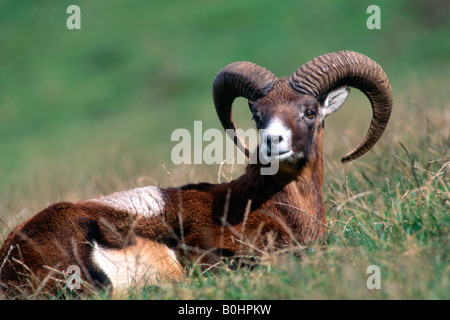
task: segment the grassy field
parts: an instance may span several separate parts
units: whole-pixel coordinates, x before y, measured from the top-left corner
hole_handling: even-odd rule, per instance
[[[343,109],[327,121],[324,152],[326,159],[324,192],[328,213],[328,232],[324,245],[311,244],[299,259],[290,253],[266,254],[256,270],[223,268],[217,273],[201,273],[195,265],[187,282],[176,285],[124,293],[122,299],[450,299],[449,232],[450,99],[448,76],[450,71],[449,10],[445,1],[429,1],[426,6],[420,1],[376,1],[381,9],[381,30],[368,30],[366,9],[372,1],[197,1],[71,1],[0,1],[0,2],[0,244],[15,225],[52,203],[61,200],[75,201],[133,187],[154,184],[173,186],[189,182],[226,180],[242,174],[242,168],[229,166],[224,176],[218,177],[219,166],[175,166],[170,160],[171,132],[177,128],[192,129],[194,120],[202,120],[204,129],[220,126],[213,109],[211,94],[212,79],[219,70],[232,61],[249,60],[266,67],[278,75],[288,76],[303,63],[323,53],[346,49],[362,52],[380,63],[390,78],[394,92],[394,109],[390,124],[382,138],[372,151],[353,163],[342,165],[338,159],[361,140],[370,120],[370,109],[363,95],[354,90]],[[79,4],[82,14],[82,30],[68,30],[66,8],[71,4]],[[369,265],[380,266],[381,289],[369,290],[366,285]],[[250,117],[244,103],[239,101],[235,111],[239,126],[248,126]],[[93,298],[105,299],[111,297],[100,295]]]

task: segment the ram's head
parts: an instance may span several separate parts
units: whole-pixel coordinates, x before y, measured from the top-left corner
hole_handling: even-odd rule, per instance
[[[215,78],[213,86],[213,98],[219,118],[224,128],[236,130],[232,109],[233,101],[239,96],[247,99],[257,127],[260,131],[260,138],[259,154],[267,160],[277,160],[285,167],[292,169],[300,168],[321,150],[321,131],[324,119],[342,106],[348,96],[351,86],[361,90],[369,99],[373,113],[372,119],[368,132],[359,145],[342,158],[342,162],[351,161],[361,156],[371,149],[381,136],[389,120],[393,101],[391,88],[387,76],[378,64],[366,56],[355,52],[343,51],[323,55],[303,65],[289,79],[283,78],[279,79],[271,72],[253,63],[247,62],[235,62],[222,69]],[[234,141],[247,156],[251,153],[243,141],[235,134]]]

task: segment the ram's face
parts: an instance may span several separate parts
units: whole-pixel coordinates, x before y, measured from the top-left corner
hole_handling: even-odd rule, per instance
[[[316,130],[319,124],[319,103],[312,96],[300,95],[288,88],[290,94],[286,94],[286,87],[282,95],[276,93],[278,91],[273,91],[263,98],[254,102],[250,102],[250,109],[260,134],[260,145],[259,149],[261,157],[266,161],[277,161],[282,164],[295,168],[306,162],[310,156]]]
[[[277,161],[281,164],[280,168],[298,169],[303,165],[310,160],[312,154],[318,152],[317,133],[322,124],[325,117],[334,112],[343,104],[349,92],[347,87],[340,88],[331,92],[324,100],[320,102],[310,95],[302,95],[295,92],[287,83],[280,81],[268,95],[254,102],[249,102],[250,109],[260,134],[260,144],[259,148],[260,156],[267,162]]]

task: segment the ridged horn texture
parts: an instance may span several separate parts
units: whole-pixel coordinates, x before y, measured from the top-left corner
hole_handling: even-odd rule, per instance
[[[232,107],[233,101],[238,97],[243,97],[251,101],[255,101],[268,93],[272,87],[274,83],[278,78],[271,72],[253,63],[244,61],[233,63],[227,66],[220,71],[215,78],[213,84],[213,98],[217,114],[221,123],[225,130],[232,129],[236,132],[236,127],[233,116]],[[235,134],[234,141],[240,150],[248,157],[250,153],[244,141]]]
[[[383,70],[376,62],[364,55],[359,53],[348,51],[341,51],[339,52],[329,53],[316,58],[300,67],[289,79],[294,90],[301,94],[313,95],[319,100],[323,99],[330,91],[338,87],[346,85],[359,89],[366,95],[371,103],[373,115],[371,123],[367,133],[358,146],[344,156],[341,160],[343,162],[348,162],[358,158],[371,149],[381,136],[387,125],[391,112],[393,101],[392,90],[388,78]]]

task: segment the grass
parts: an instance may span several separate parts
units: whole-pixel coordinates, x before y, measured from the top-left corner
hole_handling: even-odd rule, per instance
[[[445,39],[448,21],[440,18],[445,10],[432,11],[439,1],[423,9],[418,1],[381,1],[382,30],[368,31],[365,27],[365,10],[370,3],[362,1],[330,2],[311,1],[308,6],[297,1],[281,6],[269,1],[260,4],[255,1],[218,3],[194,7],[186,2],[179,3],[135,1],[130,7],[111,0],[107,9],[104,4],[79,1],[83,16],[82,31],[77,33],[65,29],[65,9],[73,1],[43,1],[39,7],[24,1],[0,3],[0,36],[2,61],[0,67],[0,243],[16,225],[51,203],[61,200],[74,201],[132,187],[148,185],[176,186],[188,182],[227,180],[240,174],[243,168],[227,166],[218,178],[219,166],[173,166],[170,160],[170,133],[177,128],[191,128],[194,120],[204,120],[204,129],[219,126],[212,109],[210,92],[212,79],[220,68],[234,60],[250,60],[267,67],[277,74],[288,75],[301,63],[324,52],[346,49],[360,51],[374,58],[385,68],[393,84],[395,103],[392,118],[381,140],[369,154],[351,164],[341,165],[337,159],[359,142],[368,126],[370,112],[365,98],[354,89],[343,109],[327,120],[324,149],[326,160],[324,192],[328,215],[328,232],[324,245],[312,244],[304,249],[300,259],[292,252],[264,254],[261,264],[252,270],[245,268],[232,270],[219,266],[217,272],[203,272],[193,264],[189,277],[184,283],[121,293],[121,299],[450,299],[449,232],[449,114],[448,58],[450,50]],[[366,285],[369,265],[380,266],[381,289],[369,290]],[[249,118],[244,102],[240,101],[235,117],[245,126]],[[111,299],[107,294],[94,295],[73,298]]]

